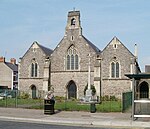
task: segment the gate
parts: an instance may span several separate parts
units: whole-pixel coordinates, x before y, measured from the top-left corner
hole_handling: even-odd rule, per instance
[[[122,94],[122,112],[125,112],[128,108],[132,106],[132,92],[126,92]]]

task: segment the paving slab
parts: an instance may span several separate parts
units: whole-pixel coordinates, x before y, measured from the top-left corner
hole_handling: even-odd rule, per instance
[[[146,119],[146,121],[140,120],[132,121],[131,117],[131,113],[101,113],[97,112],[95,113],[76,111],[55,111],[55,114],[51,115],[45,115],[43,110],[28,109],[16,108],[0,108],[0,119],[5,120],[12,120],[26,122],[42,123],[57,124],[63,124],[89,126],[93,126],[100,127],[98,126],[113,127],[132,128],[150,128],[150,120]]]

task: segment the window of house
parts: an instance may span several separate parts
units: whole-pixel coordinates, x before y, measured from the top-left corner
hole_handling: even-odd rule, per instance
[[[77,51],[74,46],[75,45],[70,45],[72,46],[68,49],[66,57],[67,57],[66,60],[66,64],[67,66],[66,65],[67,70],[78,70],[79,66],[79,59]]]
[[[31,67],[31,77],[37,77],[38,69],[38,64],[36,62],[32,62]]]
[[[120,67],[118,62],[112,62],[111,65],[111,77],[114,78],[119,78],[119,74],[120,68],[118,67]]]
[[[18,72],[15,72],[14,70],[13,75],[13,80],[14,82],[18,81]]]

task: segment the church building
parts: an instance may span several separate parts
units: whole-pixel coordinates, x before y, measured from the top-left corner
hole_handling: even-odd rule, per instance
[[[106,46],[102,51],[91,42],[82,34],[82,30],[80,18],[80,11],[68,11],[67,23],[64,36],[53,51],[51,49],[44,47],[35,41],[21,59],[19,65],[19,89],[27,91],[31,94],[32,98],[37,96],[37,91],[41,90],[46,92],[52,88],[54,89],[55,96],[60,96],[67,97],[67,99],[74,98],[78,99],[84,96],[84,90],[88,83],[89,67],[90,65],[90,84],[94,86],[96,91],[96,96],[113,95],[120,99],[123,92],[131,91],[131,80],[126,77],[125,74],[130,73],[135,73],[140,72],[140,68],[139,68],[136,55],[132,54],[117,37],[114,37]]]

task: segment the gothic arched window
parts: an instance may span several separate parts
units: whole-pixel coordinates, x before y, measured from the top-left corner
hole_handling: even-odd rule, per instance
[[[75,69],[78,69],[78,61],[79,63],[78,59],[78,55],[76,53],[75,58]]]
[[[72,53],[71,58],[71,70],[74,70],[74,55]]]
[[[116,62],[116,77],[119,78],[119,64],[120,63]]]
[[[111,77],[115,77],[115,63],[113,61],[111,64]]]
[[[119,78],[119,76],[120,68],[118,67],[120,67],[118,62],[112,62],[111,65],[111,77],[114,78]]]
[[[66,58],[67,56],[66,61],[66,63],[67,67],[66,65],[67,70],[78,70],[79,66],[79,59],[77,51],[73,45],[71,45],[67,52]]]
[[[37,77],[38,71],[38,64],[36,62],[32,62],[31,65],[31,77]]]
[[[31,66],[31,77],[34,77],[34,70],[35,72],[34,67],[34,63],[32,63]]]
[[[67,55],[67,70],[71,69],[70,68],[70,55]]]

